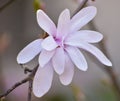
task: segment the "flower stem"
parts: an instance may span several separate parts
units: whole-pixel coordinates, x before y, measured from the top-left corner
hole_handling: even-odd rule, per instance
[[[31,78],[29,81],[28,94],[28,101],[31,101],[32,97],[32,88],[33,80]]]

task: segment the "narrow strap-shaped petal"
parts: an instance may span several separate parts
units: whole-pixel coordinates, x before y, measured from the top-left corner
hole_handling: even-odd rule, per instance
[[[34,41],[29,44],[21,51],[20,52],[17,57],[17,62],[20,64],[24,64],[32,60],[35,56],[39,54],[41,50],[41,45],[42,39],[38,39]]]
[[[64,71],[65,62],[64,49],[62,47],[58,47],[56,50],[56,51],[52,59],[52,63],[55,71],[59,74],[62,74]]]
[[[69,85],[72,81],[72,80],[74,73],[74,65],[71,60],[67,53],[65,53],[65,68],[63,74],[60,75],[60,80],[63,85]]]
[[[94,46],[90,44],[85,43],[79,48],[82,48],[94,55],[99,61],[105,65],[110,66],[112,66],[112,64],[108,58],[101,52],[103,51],[101,51],[97,48]]]
[[[53,56],[55,52],[55,50],[50,51],[42,50],[39,57],[39,63],[41,67],[44,67],[50,60]]]
[[[55,37],[60,38],[64,38],[68,33],[69,29],[70,17],[70,13],[68,9],[65,9],[60,15],[58,21],[57,32],[57,36]]]
[[[43,40],[41,44],[43,46],[41,47],[48,51],[50,51],[54,49],[58,46],[56,42],[52,36],[49,36]]]
[[[99,49],[92,45],[85,42],[80,42],[80,43],[76,41],[69,41],[71,42],[67,42],[66,44],[78,47],[83,49],[89,52],[95,56],[99,61],[105,65],[110,66],[112,66],[112,64],[108,58],[102,53],[103,52],[99,50]]]
[[[47,93],[51,86],[53,77],[53,69],[50,64],[47,64],[44,68],[38,67],[38,69],[33,80],[33,91],[34,95],[38,97],[42,97],[43,95]]]
[[[85,57],[83,55],[78,48],[70,46],[65,48],[67,49],[66,50],[74,64],[81,70],[84,71],[86,71],[88,67],[87,64]]]
[[[71,33],[77,31],[78,30],[92,20],[95,16],[97,11],[96,7],[92,6],[88,6],[90,7],[86,7],[84,8],[80,11],[74,16],[73,17],[71,20],[71,26],[70,28],[71,32],[70,30]]]
[[[72,34],[67,37],[66,40],[67,41],[75,40],[76,41],[81,42],[81,40],[89,43],[95,43],[99,42],[103,39],[103,35],[100,33],[95,31],[85,30],[82,30],[78,31],[76,33],[75,32],[73,36]]]
[[[39,10],[37,12],[37,21],[40,27],[50,35],[54,35],[53,36],[55,35],[57,31],[56,32],[56,27],[52,20],[43,12],[45,11]]]

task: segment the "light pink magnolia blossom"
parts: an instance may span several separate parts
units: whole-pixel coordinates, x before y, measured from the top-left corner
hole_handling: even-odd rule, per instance
[[[40,97],[47,93],[51,86],[53,77],[53,72],[55,71],[59,76],[60,80],[63,85],[67,85],[71,83],[74,73],[74,65],[78,68],[83,71],[86,71],[88,67],[86,60],[84,56],[80,50],[82,49],[87,51],[94,55],[101,63],[108,66],[112,66],[112,64],[107,58],[99,49],[92,45],[92,43],[96,43],[102,40],[103,37],[101,33],[95,31],[85,30],[80,30],[80,29],[94,18],[97,12],[96,7],[90,6],[85,8],[84,8],[80,11],[74,16],[70,19],[70,13],[68,9],[65,9],[59,16],[57,28],[53,22],[42,10],[38,10],[37,13],[37,21],[39,25],[44,31],[48,33],[49,36],[44,39],[38,39],[32,42],[28,45],[18,54],[17,61],[20,64],[24,64],[28,62],[34,58],[35,56],[39,54],[39,60],[38,58],[39,66],[39,67],[35,75],[33,82],[33,92],[35,96]]]

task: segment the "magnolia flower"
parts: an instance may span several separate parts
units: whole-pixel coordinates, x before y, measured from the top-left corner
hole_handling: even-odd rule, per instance
[[[97,12],[96,7],[90,6],[85,8],[84,8],[80,11],[74,16],[70,19],[70,13],[68,9],[65,9],[59,16],[57,28],[53,22],[42,10],[38,10],[37,13],[37,21],[39,25],[44,31],[48,33],[48,37],[44,39],[38,39],[32,42],[28,45],[18,54],[17,61],[20,64],[24,64],[28,62],[34,58],[35,56],[39,54],[39,60],[38,58],[39,65],[38,69],[35,75],[33,82],[33,92],[35,96],[40,97],[47,93],[51,86],[53,77],[53,72],[55,71],[59,76],[60,80],[63,85],[67,85],[71,83],[74,73],[74,65],[83,71],[86,71],[88,67],[85,57],[79,49],[82,49],[87,51],[94,55],[101,63],[108,66],[112,66],[112,64],[107,58],[99,49],[92,45],[92,43],[96,43],[102,40],[103,36],[99,32],[87,30],[78,30],[80,29],[94,18]]]

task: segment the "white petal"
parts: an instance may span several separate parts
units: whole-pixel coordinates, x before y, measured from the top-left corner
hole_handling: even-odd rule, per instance
[[[110,66],[112,66],[112,64],[108,58],[101,52],[103,51],[101,51],[97,48],[94,46],[90,44],[85,43],[85,45],[84,43],[82,48],[93,54],[96,58],[98,58],[99,61],[105,65]]]
[[[103,35],[100,33],[95,31],[85,30],[82,30],[78,31],[76,33],[75,32],[73,36],[72,34],[67,37],[66,40],[67,41],[75,40],[76,41],[80,42],[82,41],[80,40],[85,41],[89,43],[96,43],[102,40],[103,39]]]
[[[40,27],[50,35],[54,35],[53,36],[55,35],[57,31],[56,32],[56,27],[52,20],[41,10],[38,10],[37,13],[37,21]]]
[[[65,55],[65,69],[63,73],[63,74],[60,75],[60,80],[63,85],[67,85],[71,83],[72,81],[72,80],[74,73],[74,65],[71,60],[67,53]]]
[[[95,16],[97,12],[97,11],[96,7],[92,6],[88,6],[90,7],[86,7],[84,8],[80,11],[74,16],[73,17],[71,20],[71,33],[78,30],[92,20]]]
[[[52,59],[52,63],[55,71],[59,74],[62,74],[64,71],[65,62],[64,49],[60,47],[59,46],[56,50],[55,54]]]
[[[87,63],[85,58],[78,48],[69,46],[70,47],[66,47],[66,51],[67,51],[71,59],[76,66],[81,70],[86,71],[88,67],[87,64]]]
[[[21,51],[20,52],[17,57],[17,61],[19,64],[23,64],[28,62],[32,60],[35,56],[39,54],[41,50],[41,43],[42,39],[38,39],[34,41],[29,44]]]
[[[47,93],[51,86],[53,77],[53,69],[50,64],[47,64],[44,68],[38,67],[38,69],[33,80],[33,92],[36,97],[40,97],[44,95],[46,93]]]
[[[68,9],[65,9],[60,15],[59,17],[57,29],[57,36],[55,37],[60,38],[64,36],[65,37],[68,33],[69,29],[70,17],[70,13]]]
[[[48,51],[50,51],[54,49],[58,46],[53,37],[51,36],[49,36],[43,40],[41,44],[43,46],[41,47]]]
[[[50,51],[42,50],[39,57],[39,63],[41,67],[44,67],[50,60],[54,54],[55,52],[55,50]]]
[[[67,42],[68,45],[70,45],[78,47],[83,49],[89,52],[95,56],[99,61],[105,65],[110,66],[112,66],[112,64],[108,58],[102,53],[103,52],[99,50],[99,49],[92,45],[85,42],[81,42],[79,43],[76,41],[70,41],[72,42]]]

